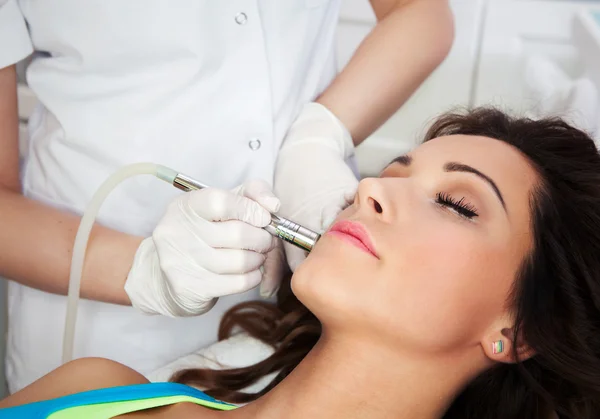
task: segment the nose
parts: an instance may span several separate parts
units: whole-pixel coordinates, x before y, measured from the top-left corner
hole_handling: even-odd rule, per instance
[[[355,204],[359,207],[360,211],[363,211],[369,214],[383,219],[389,215],[389,202],[386,197],[385,189],[380,179],[376,178],[366,178],[360,181],[355,198]]]

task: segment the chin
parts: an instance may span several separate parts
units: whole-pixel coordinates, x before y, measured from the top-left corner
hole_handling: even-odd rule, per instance
[[[315,268],[312,262],[314,256],[309,255],[306,260],[299,265],[294,272],[291,278],[291,287],[292,291],[299,301],[309,308],[310,296],[318,292],[315,288],[314,284],[315,276]]]
[[[291,289],[300,302],[308,308],[322,322],[331,320],[340,316],[348,320],[353,307],[357,302],[357,296],[361,294],[361,290],[357,288],[358,283],[351,278],[352,271],[355,278],[360,271],[357,266],[350,266],[347,255],[341,253],[336,249],[330,249],[324,246],[319,249],[315,248],[303,263],[298,266],[291,279]]]

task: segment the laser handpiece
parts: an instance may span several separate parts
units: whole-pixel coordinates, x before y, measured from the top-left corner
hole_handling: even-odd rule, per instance
[[[320,234],[315,232],[289,220],[271,213],[271,223],[264,229],[274,236],[278,237],[283,240],[307,251],[310,252],[320,237]],[[185,175],[178,173],[175,177],[172,183],[175,187],[186,192],[193,190],[197,190],[209,187]]]

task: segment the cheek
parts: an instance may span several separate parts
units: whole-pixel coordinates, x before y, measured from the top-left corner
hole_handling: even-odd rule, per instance
[[[481,236],[458,228],[454,233],[445,228],[445,234],[421,235],[422,239],[413,240],[386,269],[388,288],[383,285],[378,295],[387,302],[381,306],[387,308],[389,314],[381,313],[388,328],[399,331],[399,337],[414,339],[415,343],[439,349],[462,342],[478,339],[483,331],[504,309],[504,303],[514,276],[512,264],[504,250],[506,246],[488,246]]]
[[[391,242],[385,245],[395,251],[381,260],[374,259],[325,236],[302,265],[298,267],[292,279],[292,289],[301,302],[317,316],[324,325],[366,333],[374,339],[392,340],[393,344],[407,345],[421,351],[446,351],[468,343],[475,343],[492,320],[504,313],[504,305],[516,271],[515,256],[507,253],[508,243],[493,243],[480,233],[467,230],[462,225],[450,226],[446,223],[437,225],[429,220],[423,225],[412,224],[412,229],[404,228],[402,232],[390,231]]]

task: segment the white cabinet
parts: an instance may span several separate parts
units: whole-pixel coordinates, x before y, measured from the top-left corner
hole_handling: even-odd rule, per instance
[[[568,74],[575,77],[580,75],[583,71],[582,63],[573,42],[572,32],[576,14],[583,6],[589,6],[594,3],[589,1],[529,0],[489,0],[483,24],[482,52],[475,82],[475,105],[487,105],[491,104],[516,113],[522,113],[536,103],[536,98],[529,97],[524,86],[523,74],[528,57],[537,54],[551,60],[557,64]]]

